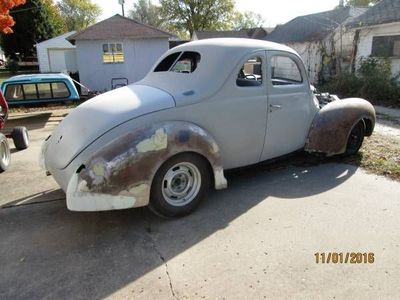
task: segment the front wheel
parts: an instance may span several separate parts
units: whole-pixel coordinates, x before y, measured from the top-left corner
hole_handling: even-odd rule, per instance
[[[205,198],[210,187],[210,173],[207,161],[203,158],[195,154],[188,153],[184,153],[173,157],[163,164],[156,174],[152,184],[149,207],[153,211],[157,214],[166,217],[177,217],[189,214],[196,209],[203,198]]]
[[[11,155],[9,145],[7,139],[4,135],[0,133],[0,173],[3,172],[8,169],[11,159]]]
[[[353,127],[350,133],[346,147],[345,155],[353,155],[357,153],[361,147],[364,139],[365,133],[365,125],[363,121],[360,121]]]

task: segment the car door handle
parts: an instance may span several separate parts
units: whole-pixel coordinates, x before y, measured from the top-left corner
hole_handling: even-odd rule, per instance
[[[270,112],[283,108],[282,107],[281,105],[271,104],[269,105],[270,109]]]

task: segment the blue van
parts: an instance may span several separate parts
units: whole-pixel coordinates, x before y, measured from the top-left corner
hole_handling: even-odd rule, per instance
[[[75,101],[80,100],[79,94],[70,76],[59,73],[61,74],[38,74],[20,75],[12,77],[2,83],[1,88],[3,94],[7,101],[9,106],[25,104],[30,104],[56,102]]]

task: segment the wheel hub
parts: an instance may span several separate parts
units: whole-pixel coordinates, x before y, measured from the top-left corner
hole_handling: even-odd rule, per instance
[[[182,163],[179,163],[170,168],[166,173],[162,182],[162,193],[165,199],[170,205],[177,206],[182,206],[187,204],[191,202],[197,195],[200,189],[201,185],[201,177],[200,172],[197,167],[193,164],[186,162]]]

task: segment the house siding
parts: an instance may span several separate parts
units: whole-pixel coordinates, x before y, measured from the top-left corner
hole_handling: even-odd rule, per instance
[[[169,43],[167,38],[154,38],[150,39],[145,39],[135,40],[131,39],[115,40],[76,40],[77,54],[77,62],[79,71],[80,81],[91,90],[100,91],[111,90],[111,78],[127,78],[130,83],[138,81],[144,77],[162,54],[169,49]],[[123,43],[124,63],[103,63],[102,45],[106,43]]]
[[[373,37],[377,36],[400,35],[400,21],[395,23],[384,24],[380,25],[371,27],[365,27],[360,29],[360,35],[358,47],[357,58],[357,66],[359,66],[359,60],[363,57],[367,57],[371,55],[372,51],[372,45]],[[400,72],[400,58],[390,58],[391,62],[392,70],[392,74],[395,75]]]

